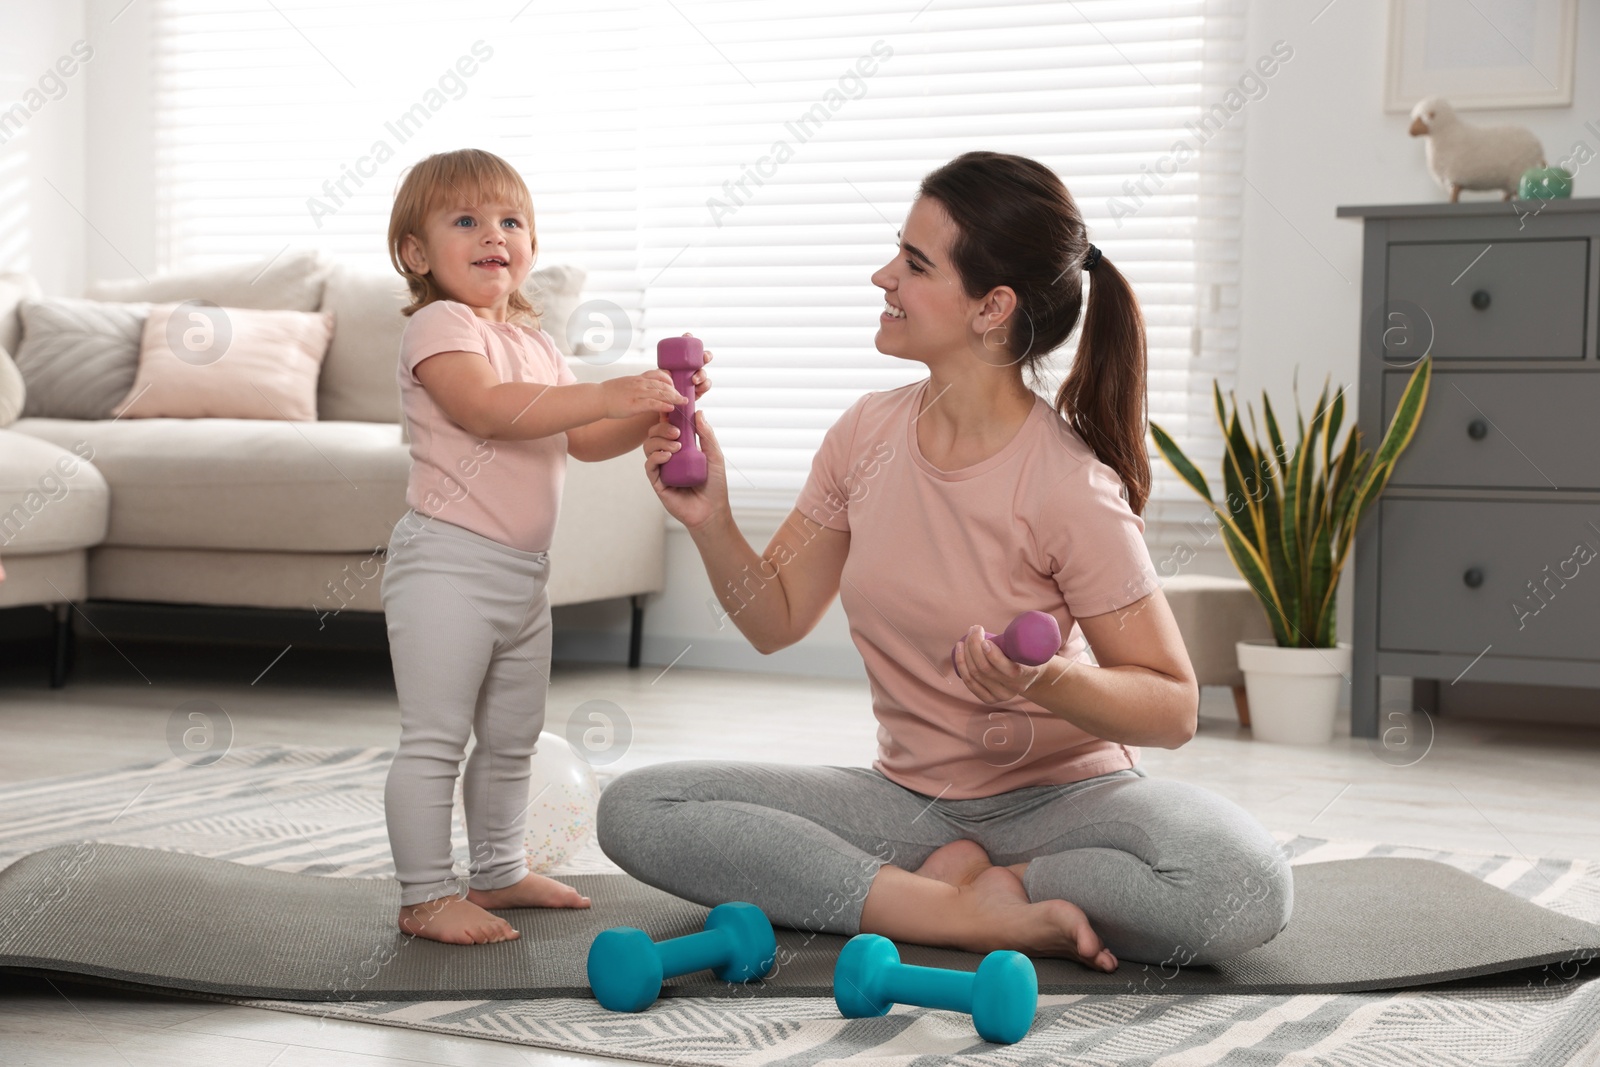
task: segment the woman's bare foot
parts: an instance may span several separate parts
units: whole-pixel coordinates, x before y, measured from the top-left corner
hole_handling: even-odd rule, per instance
[[[1096,934],[1082,909],[1065,900],[1029,901],[1017,868],[994,866],[980,845],[961,839],[938,848],[916,872],[885,865],[875,879],[862,913],[860,929],[899,940],[983,953],[1008,948],[1031,955],[1074,959],[1096,970],[1114,971],[1119,963]]]
[[[479,905],[459,896],[447,896],[420,904],[400,907],[399,927],[406,934],[452,944],[480,944],[518,939],[521,934],[504,920],[491,914]]]
[[[993,865],[988,855],[981,845],[972,840],[960,839],[946,844],[935,850],[915,873],[921,877],[934,879],[956,887],[969,884],[981,873]]]
[[[481,908],[495,910],[511,908],[589,908],[591,901],[572,887],[541,875],[529,873],[520,882],[495,890],[470,889],[465,899]]]
[[[1068,901],[1058,899],[1030,902],[1019,878],[1010,868],[990,866],[957,890],[964,896],[973,922],[972,951],[984,952],[1009,948],[1032,955],[1075,959],[1090,967],[1109,972],[1117,968],[1116,958],[1104,945],[1082,910]]]

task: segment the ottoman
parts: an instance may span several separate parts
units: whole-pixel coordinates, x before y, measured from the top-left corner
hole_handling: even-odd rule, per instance
[[[1249,727],[1249,712],[1243,675],[1238,666],[1236,644],[1239,640],[1270,639],[1274,636],[1263,607],[1248,583],[1243,578],[1180,574],[1166,579],[1162,588],[1180,630],[1199,685],[1227,686],[1232,690],[1240,726]]]

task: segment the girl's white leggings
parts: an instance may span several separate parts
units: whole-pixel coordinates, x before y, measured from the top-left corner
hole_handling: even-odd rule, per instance
[[[470,734],[477,739],[465,771],[463,790],[469,849],[468,886],[485,891],[515,884],[528,873],[524,840],[531,757],[543,725],[551,654],[551,614],[547,593],[548,553],[519,550],[450,523],[410,511],[395,525],[380,585],[401,716],[401,738],[384,790],[386,822],[404,906],[462,892],[453,868],[450,838],[454,787]]]

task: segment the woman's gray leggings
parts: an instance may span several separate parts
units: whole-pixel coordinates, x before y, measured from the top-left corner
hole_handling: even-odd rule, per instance
[[[707,906],[735,900],[755,903],[779,926],[854,936],[874,875],[886,863],[915,871],[937,847],[962,838],[978,842],[998,866],[1030,861],[1023,881],[1030,900],[1065,899],[1081,908],[1102,940],[1119,960],[1183,966],[1232,958],[1268,941],[1284,929],[1292,911],[1293,881],[1287,860],[1269,832],[1239,805],[1202,787],[1148,776],[1140,769],[1121,770],[1067,785],[1040,785],[978,799],[940,800],[900,787],[875,769],[687,760],[643,768],[619,776],[600,795],[597,834],[605,853],[633,876],[653,886]]]

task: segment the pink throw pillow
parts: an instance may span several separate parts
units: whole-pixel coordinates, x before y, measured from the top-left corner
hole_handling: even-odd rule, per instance
[[[315,421],[318,376],[333,333],[332,313],[228,308],[192,301],[152,305],[143,329],[136,380],[127,397],[112,410],[113,416],[195,418],[203,417]]]

